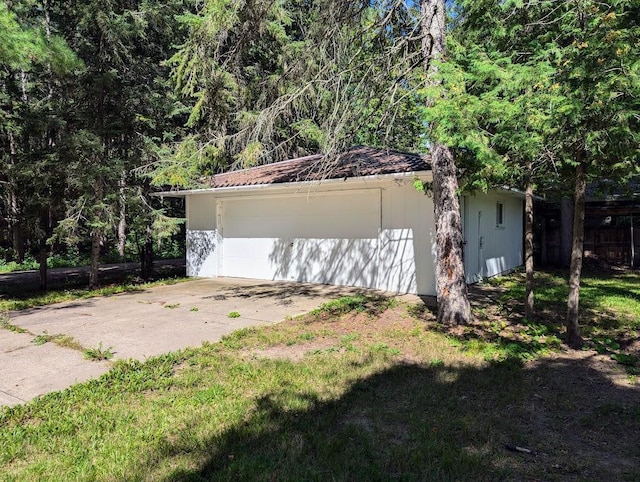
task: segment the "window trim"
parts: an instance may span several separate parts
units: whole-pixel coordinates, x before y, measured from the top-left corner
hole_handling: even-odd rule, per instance
[[[498,229],[504,229],[506,225],[505,214],[505,202],[502,200],[497,200],[496,205],[495,215],[496,227]]]

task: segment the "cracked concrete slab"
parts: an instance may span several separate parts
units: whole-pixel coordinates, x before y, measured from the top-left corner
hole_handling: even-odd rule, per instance
[[[144,359],[188,347],[198,347],[205,341],[218,342],[224,335],[241,328],[274,323],[311,310],[330,299],[363,291],[355,288],[307,284],[223,278],[213,279],[199,279],[113,296],[78,300],[9,313],[10,323],[30,331],[31,336],[0,329],[0,405],[13,405],[100,375],[108,370],[109,363],[85,360],[79,351],[56,346],[52,343],[36,346],[32,341],[36,334],[62,334],[71,336],[85,348],[110,348],[114,359]],[[231,312],[239,313],[239,318],[229,318]]]
[[[101,375],[110,369],[106,362],[89,362],[83,358],[83,354],[75,350],[61,348],[51,343],[40,345],[33,344],[33,335],[22,333],[18,333],[0,329],[0,405],[6,405],[10,406],[28,401],[38,396],[54,391],[62,390],[75,383],[81,382]]]

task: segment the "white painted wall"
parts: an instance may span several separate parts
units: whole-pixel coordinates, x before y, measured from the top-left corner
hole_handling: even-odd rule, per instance
[[[501,274],[521,265],[523,249],[523,202],[521,198],[507,192],[491,192],[486,194],[477,194],[464,197],[464,206],[463,210],[465,233],[465,265],[468,283],[480,281],[484,278]],[[502,226],[497,225],[496,214],[498,201],[504,204],[504,222]]]
[[[435,278],[435,228],[432,199],[413,188],[411,181],[370,183],[326,192],[293,192],[244,194],[200,194],[187,196],[187,275],[192,276],[225,276],[277,280],[301,281],[377,288],[383,290],[434,295],[436,291]],[[464,196],[465,256],[468,281],[473,282],[520,266],[522,258],[522,200],[506,192]],[[499,200],[504,203],[504,226],[496,226],[496,204]]]
[[[187,226],[188,230],[216,230],[216,197],[212,194],[199,194],[197,195],[191,195],[186,197],[186,204]]]
[[[272,197],[252,198],[222,200],[222,214],[223,258],[221,274],[225,276],[313,282],[331,284],[359,286],[375,286],[377,264],[375,263],[380,222],[380,198],[379,189],[325,193],[313,193]]]
[[[435,225],[432,199],[416,189],[409,182],[408,185],[393,185],[382,190],[382,228],[380,234],[379,270],[377,288],[388,291],[427,294],[435,294]]]
[[[217,277],[219,273],[218,266],[219,248],[221,241],[217,228],[215,195],[209,194],[186,196],[187,233],[186,238],[186,275],[194,277]]]

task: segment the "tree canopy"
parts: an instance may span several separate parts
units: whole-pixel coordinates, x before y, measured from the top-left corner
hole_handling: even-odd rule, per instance
[[[353,145],[362,144],[431,153],[434,157],[435,189],[450,186],[447,196],[435,196],[439,217],[455,228],[448,239],[454,246],[461,242],[454,198],[463,190],[485,190],[498,185],[555,187],[575,197],[574,253],[566,327],[576,336],[582,248],[580,219],[584,204],[584,185],[589,179],[607,177],[621,182],[639,173],[640,9],[636,1],[552,0],[407,1],[401,0],[250,0],[125,0],[52,2],[48,0],[0,1],[0,225],[11,235],[3,240],[3,258],[22,260],[26,255],[76,249],[91,253],[96,274],[98,258],[108,244],[116,244],[120,258],[133,251],[146,257],[152,240],[175,233],[178,226],[148,194],[157,187],[196,186],[203,175],[320,152],[330,157]]]

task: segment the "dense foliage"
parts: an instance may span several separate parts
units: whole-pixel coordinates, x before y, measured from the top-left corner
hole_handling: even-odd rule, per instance
[[[105,2],[41,2],[25,0],[1,5],[0,20],[6,27],[0,69],[0,111],[3,121],[0,127],[0,172],[3,182],[0,210],[3,220],[5,253],[21,262],[29,253],[45,256],[51,251],[62,253],[79,249],[97,265],[100,254],[105,255],[116,244],[121,259],[138,256],[137,252],[149,248],[150,238],[160,239],[175,232],[178,224],[169,222],[157,202],[148,198],[149,180],[137,170],[155,159],[158,143],[177,135],[186,118],[176,114],[173,90],[168,80],[169,70],[163,63],[183,37],[183,28],[172,17],[190,7],[186,2],[109,1]]]
[[[481,0],[446,3],[450,9],[446,55],[439,60],[424,57],[424,7],[442,2],[307,0],[169,0],[125,0],[53,2],[49,0],[0,1],[0,240],[5,261],[65,253],[92,258],[95,268],[101,253],[117,252],[119,256],[148,258],[154,242],[177,232],[180,223],[147,194],[158,186],[196,186],[202,175],[318,152],[332,155],[356,143],[424,152],[433,142],[452,148],[466,188],[484,190],[495,184],[572,187],[578,168],[585,176],[624,179],[638,172],[639,120],[639,7],[632,1]],[[438,80],[426,82],[425,64],[437,66]]]
[[[195,14],[182,15],[179,19],[190,28],[189,38],[170,60],[172,78],[185,103],[192,105],[188,122],[191,134],[174,148],[157,167],[155,183],[189,186],[201,175],[231,167],[245,167],[318,152],[333,153],[355,144],[383,146],[416,151],[421,148],[423,128],[419,113],[420,98],[410,86],[415,66],[420,64],[417,11],[403,2],[376,1],[346,2],[340,0],[231,2],[224,0],[207,0]]]
[[[456,2],[452,33],[449,39],[449,58],[440,67],[442,83],[430,93],[439,99],[425,114],[434,126],[433,139],[455,148],[465,163],[468,186],[485,190],[492,185],[526,185],[531,193],[535,184],[545,186],[547,194],[552,186],[566,195],[574,193],[573,239],[567,323],[569,338],[579,345],[578,310],[581,263],[583,251],[585,186],[589,179],[610,178],[623,186],[630,177],[639,174],[640,122],[640,33],[637,3],[621,0],[605,3],[584,0],[567,2],[543,1],[507,1],[484,0]]]

